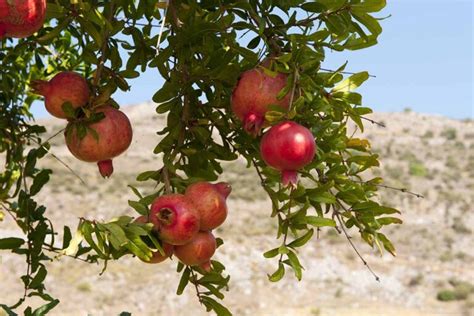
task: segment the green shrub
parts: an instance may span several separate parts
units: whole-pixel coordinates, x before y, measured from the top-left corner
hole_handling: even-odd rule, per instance
[[[428,173],[427,169],[426,168],[422,162],[418,161],[410,161],[409,166],[409,171],[410,175],[420,177],[426,177]]]
[[[457,135],[457,131],[455,129],[451,128],[446,128],[448,129],[443,130],[441,134],[441,136],[446,138],[448,140],[452,140],[456,139]]]

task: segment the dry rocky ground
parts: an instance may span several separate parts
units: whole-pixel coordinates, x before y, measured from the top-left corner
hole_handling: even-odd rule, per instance
[[[401,210],[404,224],[385,230],[396,245],[398,256],[394,258],[387,254],[381,257],[366,245],[356,242],[364,257],[382,279],[377,283],[354,253],[345,239],[333,231],[325,230],[319,240],[313,239],[301,252],[301,260],[305,268],[303,280],[299,283],[289,272],[279,284],[268,283],[266,274],[274,271],[275,262],[263,258],[262,253],[279,244],[275,239],[275,223],[269,216],[271,208],[255,174],[238,162],[225,164],[223,179],[232,183],[234,191],[230,199],[230,213],[227,223],[216,233],[226,241],[215,257],[226,264],[231,280],[230,290],[226,295],[225,304],[237,315],[474,315],[474,294],[471,287],[474,282],[473,258],[474,194],[474,124],[472,120],[461,121],[409,112],[375,114],[371,118],[386,123],[387,129],[368,124],[364,136],[371,140],[373,149],[381,155],[382,166],[373,174],[384,176],[388,185],[407,188],[425,195],[424,199],[390,190],[380,191],[382,201]],[[48,290],[62,302],[51,315],[117,315],[124,310],[136,315],[205,315],[190,286],[181,297],[174,294],[180,276],[175,272],[175,262],[169,261],[159,265],[147,265],[132,257],[110,263],[106,273],[99,277],[100,266],[87,264],[64,257],[49,263]],[[135,176],[141,171],[160,168],[160,157],[151,155],[158,138],[155,133],[164,122],[164,118],[154,115],[152,103],[125,108],[135,128],[134,143],[126,154],[115,160],[115,173],[110,180],[100,179],[95,165],[78,162],[69,154],[60,136],[53,140],[52,152],[74,169],[88,184],[83,184],[50,155],[42,163],[54,171],[50,185],[44,189],[38,199],[48,207],[48,216],[58,228],[64,225],[75,227],[80,216],[104,220],[123,214],[134,215],[126,201],[133,196],[126,184],[133,184],[150,193],[154,188],[144,183],[136,183]],[[0,303],[13,304],[22,293],[22,287],[18,278],[26,267],[21,259],[3,251],[0,266]],[[11,219],[7,218],[0,225],[0,237],[19,233]],[[438,300],[437,296],[442,290],[447,290],[464,299],[449,301]],[[61,129],[61,121],[52,119],[39,122],[46,124],[50,133]]]

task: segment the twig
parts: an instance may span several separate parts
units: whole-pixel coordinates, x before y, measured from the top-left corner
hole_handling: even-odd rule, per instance
[[[74,259],[88,263],[92,263],[86,259],[85,259],[71,255],[68,255],[61,252],[61,249],[56,248],[52,247],[48,246],[50,247],[43,246],[42,249],[45,250],[50,251],[59,255],[63,255]]]
[[[290,107],[289,109],[290,111],[293,106],[293,103],[295,95],[296,87],[298,79],[298,72],[297,67],[295,67],[293,75],[294,75],[292,86],[292,89],[290,99]]]
[[[39,141],[34,140],[37,144],[46,150],[50,155],[64,166],[76,177],[81,181],[81,183],[87,186],[87,184],[72,168],[53,153],[41,143],[37,142]]]
[[[105,62],[105,55],[107,47],[109,35],[109,32],[105,26],[103,34],[103,41],[102,46],[100,50],[101,54],[99,58],[97,67],[93,82],[94,92],[97,93],[98,89],[98,85],[101,77]],[[111,2],[110,11],[110,13],[108,17],[108,21],[111,22],[112,18],[113,18],[115,9],[115,6],[113,2]]]
[[[370,122],[373,124],[377,125],[381,127],[386,128],[386,125],[383,123],[378,122],[376,121],[363,116],[359,116],[360,118]]]
[[[61,129],[55,133],[46,140],[39,145],[42,145],[49,142],[50,141],[64,131],[65,131],[66,128],[63,128]]]
[[[291,214],[291,209],[292,197],[294,190],[294,186],[291,186],[289,198],[289,206],[288,213],[285,218],[285,219],[282,224],[283,225],[288,222],[289,222],[289,218]],[[282,244],[282,245],[286,247],[286,243],[288,235],[288,231],[289,229],[287,226],[286,230]],[[278,263],[281,264],[283,260],[283,253],[281,253],[280,256]]]
[[[172,193],[169,176],[168,168],[164,166],[161,172],[163,181],[165,188],[165,193],[168,194]]]
[[[191,270],[190,271],[192,278],[192,282],[195,287],[196,291],[196,294],[201,305],[203,304],[202,299],[202,294],[199,289],[199,286],[197,282],[197,277],[192,267],[187,267]]]
[[[157,41],[156,48],[156,52],[155,56],[158,56],[163,32],[166,21],[166,18],[168,10],[169,5],[167,5],[164,13],[163,17],[159,34]]]
[[[334,73],[337,72],[336,70],[328,69],[324,68],[320,68],[320,70]],[[337,71],[342,74],[351,74],[349,75],[357,74],[355,72],[341,71]],[[375,75],[370,75],[369,73],[369,77],[377,78],[376,77]]]
[[[370,266],[367,262],[362,256],[355,245],[352,241],[352,238],[348,233],[345,227],[345,225],[340,216],[339,212],[336,210],[334,210],[335,216],[340,224],[340,226],[346,238],[360,259],[367,268],[379,283],[380,279],[378,275],[372,270]],[[346,208],[342,205],[343,204],[338,202],[339,205],[345,209]]]
[[[371,185],[388,189],[399,191],[403,193],[406,193],[417,197],[418,198],[423,198],[425,197],[421,194],[410,191],[408,189],[404,188],[399,188],[381,184],[377,184],[369,183],[365,181],[352,180],[352,181],[357,182],[363,184]]]

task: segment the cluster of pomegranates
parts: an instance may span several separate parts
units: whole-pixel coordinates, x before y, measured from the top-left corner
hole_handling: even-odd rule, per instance
[[[109,177],[113,172],[113,168],[112,159],[127,150],[132,140],[132,128],[128,117],[122,112],[109,105],[103,105],[91,110],[96,114],[102,113],[103,117],[101,120],[90,123],[84,122],[87,133],[81,137],[76,127],[78,123],[81,124],[81,119],[70,118],[64,111],[64,107],[67,103],[74,110],[85,106],[89,103],[90,95],[90,90],[87,80],[79,74],[72,72],[60,72],[49,81],[37,80],[31,84],[34,93],[44,96],[46,110],[52,115],[58,118],[69,120],[65,135],[66,143],[69,150],[77,159],[88,162],[97,162],[100,174],[104,177]]]
[[[41,28],[44,23],[46,12],[46,0],[0,0],[0,39],[5,37],[22,38],[28,37],[32,35]]]
[[[199,266],[206,271],[210,271],[211,267],[210,259],[214,254],[217,246],[215,238],[211,231],[221,225],[227,217],[227,209],[226,200],[231,191],[231,186],[224,182],[214,184],[207,182],[197,182],[188,186],[184,194],[166,194],[155,199],[151,206],[151,210],[148,216],[141,216],[135,220],[140,223],[153,223],[153,228],[162,244],[164,255],[155,251],[149,263],[160,263],[174,254],[184,265]]]
[[[259,67],[246,71],[241,75],[232,95],[231,102],[232,109],[235,114],[242,122],[245,131],[255,136],[259,135],[265,123],[265,115],[271,105],[279,107],[283,110],[289,110],[291,97],[289,93],[279,99],[278,95],[287,84],[287,74],[279,73],[273,76],[264,72],[263,67],[271,65],[267,60]],[[260,154],[267,165],[281,172],[281,181],[284,186],[297,185],[297,171],[312,162],[315,155],[316,147],[315,138],[309,129],[293,121],[286,120],[273,126],[263,135],[260,144]]]

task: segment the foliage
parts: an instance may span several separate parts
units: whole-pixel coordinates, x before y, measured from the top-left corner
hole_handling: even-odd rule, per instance
[[[47,302],[35,310],[28,306],[24,314],[43,315],[60,302],[47,293],[44,283],[47,275],[46,261],[53,260],[56,253],[88,262],[103,262],[105,271],[107,261],[131,254],[146,260],[153,251],[162,251],[147,226],[133,223],[131,217],[125,216],[103,223],[81,218],[74,237],[69,227],[64,227],[62,246],[56,242],[58,234],[45,214],[46,208],[35,201],[35,196],[49,180],[51,170],[37,168],[35,163],[49,152],[48,140],[40,140],[45,128],[32,124],[29,108],[35,97],[26,93],[30,80],[50,77],[62,70],[74,70],[89,78],[93,96],[88,105],[77,113],[66,111],[74,127],[88,133],[87,124],[97,120],[92,109],[106,103],[118,106],[111,96],[118,90],[128,91],[128,81],[148,69],[156,69],[166,81],[154,95],[157,115],[167,115],[167,126],[157,134],[164,136],[153,152],[163,156],[163,168],[141,172],[136,180],[155,182],[158,188],[151,196],[143,196],[136,188],[130,187],[139,199],[128,204],[140,214],[146,214],[153,199],[164,192],[183,192],[186,186],[198,180],[216,181],[223,170],[220,163],[243,157],[256,174],[272,202],[271,216],[278,222],[277,245],[263,255],[267,258],[277,258],[277,270],[268,277],[275,283],[290,269],[298,280],[302,279],[303,266],[298,257],[298,251],[325,227],[343,233],[354,249],[348,230],[354,227],[370,246],[395,254],[395,248],[381,230],[386,225],[401,223],[396,210],[377,203],[376,193],[382,182],[381,178],[363,179],[362,172],[379,166],[378,155],[371,152],[369,140],[352,137],[347,124],[352,120],[362,132],[364,121],[375,122],[365,117],[372,109],[362,106],[362,96],[353,91],[369,78],[368,71],[347,75],[345,63],[335,71],[321,68],[326,52],[361,49],[375,45],[382,29],[374,14],[385,7],[385,0],[256,1],[170,0],[167,5],[154,0],[139,1],[49,0],[47,23],[35,36],[20,40],[5,39],[1,42],[0,105],[0,153],[5,154],[5,170],[0,175],[0,200],[3,210],[10,214],[24,233],[25,238],[0,238],[0,247],[26,257],[27,269],[22,279],[25,289],[24,296],[13,306],[0,305],[8,312],[18,308],[27,297],[38,296]],[[266,57],[273,61],[266,73],[284,72],[290,77],[281,94],[291,93],[292,106],[288,112],[270,111],[266,117],[269,125],[288,118],[310,128],[316,139],[318,150],[316,159],[301,172],[301,180],[296,188],[289,189],[280,187],[278,173],[265,165],[259,154],[258,140],[243,132],[241,124],[230,112],[230,95],[240,73],[258,65]],[[211,273],[178,264],[178,271],[182,276],[176,293],[181,294],[189,283],[193,284],[203,305],[219,315],[230,315],[229,311],[220,303],[229,281],[222,263],[213,260]],[[146,237],[150,238],[152,245],[143,242]]]
[[[468,282],[456,280],[454,279],[452,280],[448,280],[453,289],[446,289],[439,291],[436,298],[440,301],[464,300],[468,298],[468,296],[474,293],[474,285]]]

